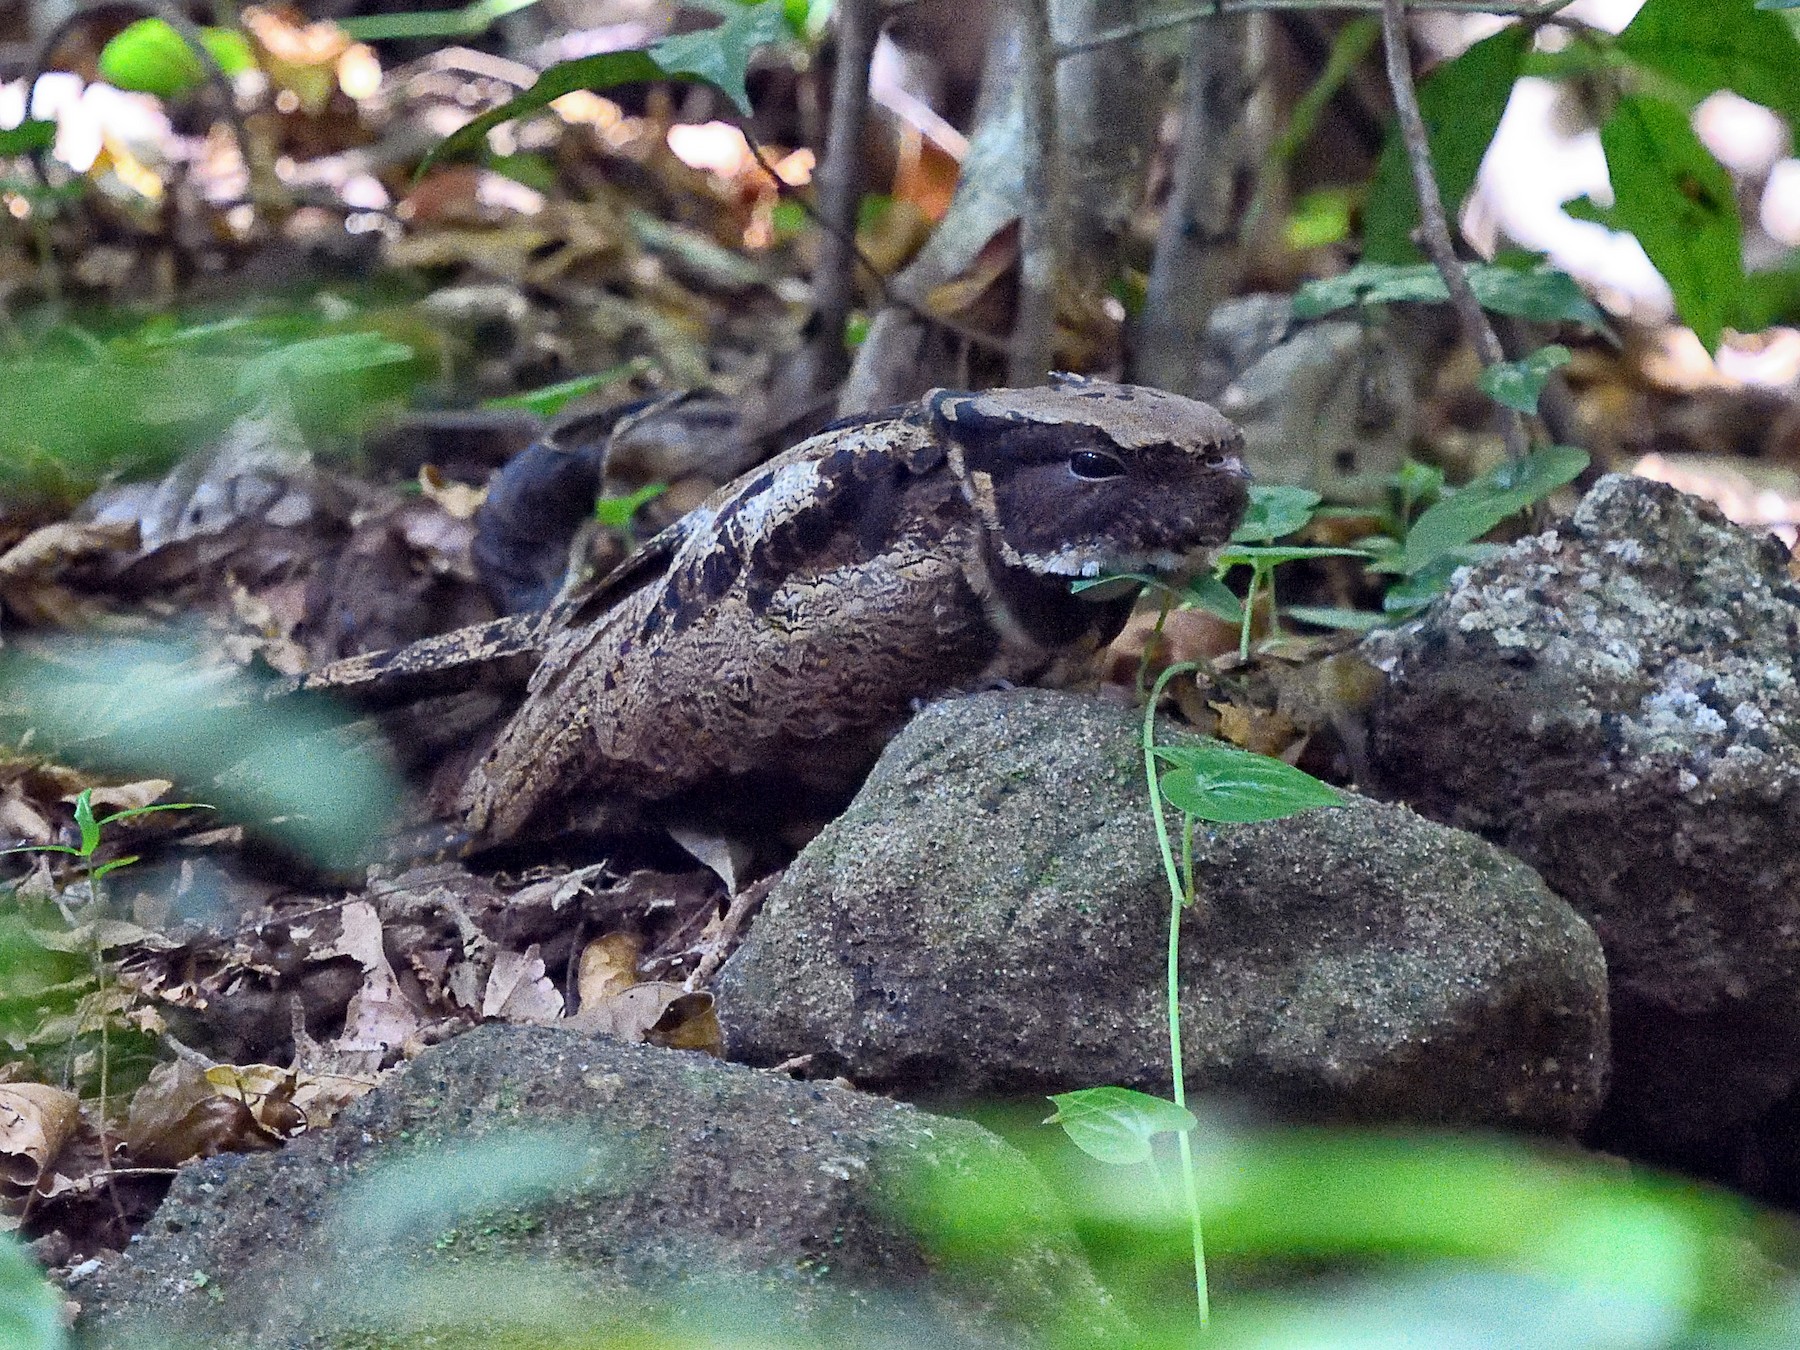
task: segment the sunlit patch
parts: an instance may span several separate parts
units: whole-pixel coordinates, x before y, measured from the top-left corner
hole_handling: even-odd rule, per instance
[[[754,157],[741,129],[725,122],[714,121],[701,124],[678,124],[669,128],[667,142],[672,153],[687,166],[733,180],[754,164]]]
[[[357,43],[346,49],[338,59],[337,70],[339,87],[346,96],[359,101],[373,97],[379,91],[382,73],[380,62],[373,49],[365,44]]]

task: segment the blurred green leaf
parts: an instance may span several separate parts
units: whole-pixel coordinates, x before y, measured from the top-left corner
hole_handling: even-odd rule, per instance
[[[1758,5],[1754,8],[1738,0],[1648,0],[1616,39],[1616,48],[1639,65],[1679,83],[1698,98],[1727,89],[1785,116],[1791,128],[1800,129],[1800,42],[1782,19],[1756,10],[1786,6]]]
[[[722,23],[706,30],[664,38],[648,49],[603,53],[549,66],[531,87],[501,107],[479,116],[435,146],[421,161],[420,174],[444,156],[476,147],[491,128],[547,106],[558,97],[579,90],[603,91],[623,84],[682,79],[709,83],[722,92],[747,116],[750,111],[745,81],[749,61],[758,48],[783,40],[790,35],[783,0],[765,0],[757,5],[733,6]]]
[[[649,483],[628,494],[600,498],[595,503],[594,514],[601,524],[610,529],[625,530],[630,526],[637,513],[644,505],[667,492],[667,484]]]
[[[663,38],[649,50],[658,67],[672,75],[686,75],[702,80],[725,94],[741,114],[748,116],[751,110],[745,83],[749,64],[757,49],[785,40],[790,34],[783,0],[767,0],[732,10],[721,24],[705,30]]]
[[[0,156],[12,157],[49,149],[53,146],[57,132],[57,124],[51,120],[25,120],[16,127],[0,130]]]
[[[1057,1109],[1044,1123],[1061,1125],[1072,1142],[1088,1155],[1100,1161],[1118,1165],[1144,1163],[1152,1159],[1151,1139],[1158,1134],[1182,1132],[1193,1128],[1196,1123],[1193,1113],[1171,1101],[1127,1088],[1099,1087],[1050,1095]]]
[[[1600,133],[1615,196],[1614,219],[1635,236],[1672,289],[1679,317],[1693,329],[1709,352],[1716,352],[1725,322],[1743,285],[1742,227],[1729,174],[1699,141],[1683,108],[1667,100],[1643,95],[1621,96]]]
[[[69,1343],[63,1323],[63,1298],[46,1280],[35,1262],[16,1238],[9,1233],[0,1236],[0,1344],[11,1350],[63,1350]]]
[[[350,36],[360,41],[471,37],[482,36],[499,18],[534,5],[538,0],[475,0],[459,9],[391,13],[348,17],[338,21],[338,25]]]
[[[1296,532],[1305,527],[1322,498],[1319,494],[1307,489],[1282,485],[1252,485],[1249,490],[1249,503],[1241,524],[1231,537],[1234,542],[1270,541]]]
[[[1476,264],[1465,267],[1468,283],[1485,309],[1542,323],[1576,322],[1605,332],[1606,321],[1570,276],[1539,262],[1527,268],[1496,264]],[[1337,277],[1306,283],[1294,298],[1294,314],[1301,318],[1316,318],[1351,306],[1406,302],[1445,303],[1449,293],[1431,263],[1398,265],[1363,261]]]
[[[1282,818],[1311,809],[1343,805],[1343,799],[1338,790],[1281,761],[1214,742],[1191,746],[1156,746],[1156,756],[1174,767],[1159,780],[1163,796],[1176,808],[1203,820],[1225,823],[1248,823]]]
[[[1601,225],[1612,230],[1623,230],[1612,207],[1600,205],[1591,195],[1583,194],[1561,203],[1561,209],[1572,219]]]
[[[1534,351],[1520,361],[1500,363],[1483,369],[1478,379],[1480,388],[1498,403],[1524,413],[1535,414],[1542,391],[1554,371],[1569,363],[1571,356],[1569,349],[1560,345],[1548,345]]]
[[[0,738],[50,748],[67,762],[121,774],[156,774],[205,791],[225,817],[250,825],[326,866],[348,866],[368,857],[397,810],[404,793],[389,766],[365,741],[342,736],[341,727],[351,718],[321,702],[296,698],[267,702],[260,686],[236,673],[209,667],[197,651],[176,642],[72,641],[0,660]]]
[[[1349,191],[1342,189],[1322,189],[1305,194],[1295,204],[1284,229],[1284,241],[1287,247],[1299,251],[1326,247],[1349,239],[1352,229],[1352,205]]]
[[[119,88],[174,99],[203,85],[207,78],[205,66],[188,42],[162,18],[144,18],[131,24],[108,41],[100,55],[97,68],[102,79]],[[248,42],[237,32],[219,28],[201,29],[200,37],[207,51],[228,77],[255,68],[256,62]]]
[[[526,392],[484,400],[481,406],[485,409],[518,409],[532,412],[547,418],[556,416],[569,403],[629,378],[643,370],[642,363],[634,359],[593,374],[581,376]]]
[[[1474,184],[1483,157],[1492,140],[1533,36],[1528,26],[1515,24],[1477,43],[1430,73],[1418,86],[1420,109],[1428,134],[1432,162],[1448,217],[1455,221],[1462,201]],[[1411,171],[1396,127],[1389,130],[1364,212],[1364,257],[1377,262],[1405,263],[1421,256],[1409,237],[1420,221]]]
[[[1376,564],[1377,570],[1393,570],[1412,576],[1456,548],[1474,542],[1505,519],[1521,511],[1579,475],[1589,464],[1588,452],[1574,447],[1553,446],[1535,451],[1519,462],[1504,464],[1457,490],[1424,512],[1410,529],[1399,557]]]
[[[1282,611],[1284,615],[1314,626],[1353,632],[1367,632],[1393,621],[1389,615],[1374,611],[1332,606],[1285,606]]]

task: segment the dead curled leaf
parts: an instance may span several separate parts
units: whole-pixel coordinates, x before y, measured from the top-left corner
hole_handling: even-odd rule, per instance
[[[670,1048],[696,1050],[723,1057],[723,1041],[711,994],[686,990],[682,985],[663,981],[640,982],[636,965],[642,949],[641,939],[630,932],[613,932],[591,941],[582,952],[579,968],[580,1011],[560,1023],[571,1029],[633,1043],[650,1043]]]
[[[79,1100],[69,1092],[48,1085],[33,1083],[0,1084],[0,1179],[7,1191],[16,1194],[34,1189],[56,1159],[80,1119]]]
[[[139,1166],[174,1167],[192,1158],[213,1156],[225,1152],[267,1151],[279,1147],[283,1136],[262,1126],[246,1102],[222,1095],[199,1068],[183,1059],[158,1066],[131,1100],[124,1135],[132,1160]]]
[[[532,944],[524,953],[500,952],[496,954],[482,1003],[482,1016],[511,1022],[540,1023],[557,1019],[563,1011],[563,1000],[548,977],[537,944]]]

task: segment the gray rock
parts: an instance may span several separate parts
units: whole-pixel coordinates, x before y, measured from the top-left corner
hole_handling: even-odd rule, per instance
[[[754,1326],[776,1344],[810,1318],[821,1343],[988,1345],[1010,1343],[1030,1312],[1068,1311],[1080,1339],[1118,1334],[1119,1324],[1048,1194],[1023,1158],[981,1128],[838,1087],[800,1083],[692,1054],[595,1040],[557,1029],[487,1026],[427,1052],[323,1129],[274,1154],[225,1156],[189,1165],[128,1255],[70,1291],[81,1303],[80,1339],[89,1347],[373,1345],[429,1327],[430,1344],[528,1344],[534,1328],[557,1340],[584,1326],[647,1329],[675,1317],[673,1342],[712,1343],[708,1320],[733,1319],[735,1336]],[[985,1269],[960,1277],[939,1272],[901,1216],[906,1177],[953,1178],[997,1172],[1011,1194],[1024,1196],[1029,1232]]]
[[[923,1097],[1034,1094],[1109,1083],[1168,1094],[1164,977],[1168,898],[1150,820],[1135,714],[1092,698],[1019,690],[943,702],[924,710],[891,745],[854,803],[791,866],[720,978],[720,1008],[733,1056],[765,1063],[808,1052],[865,1085]],[[1598,1104],[1605,1074],[1605,970],[1594,934],[1524,866],[1473,836],[1440,828],[1403,809],[1352,796],[1349,805],[1265,824],[1201,829],[1194,844],[1199,902],[1184,921],[1182,974],[1185,1064],[1192,1087],[1245,1093],[1263,1107],[1313,1117],[1505,1123],[1552,1131],[1578,1129]]]
[[[1605,1117],[1609,1142],[1692,1165],[1744,1130],[1800,1081],[1800,686],[1800,594],[1788,579],[1785,550],[1775,540],[1731,525],[1709,506],[1658,483],[1612,476],[1590,491],[1572,519],[1469,570],[1425,616],[1364,646],[1389,678],[1372,712],[1369,754],[1373,785],[1440,821],[1480,832],[1531,863],[1596,929],[1605,947],[1612,984],[1615,1082]]]

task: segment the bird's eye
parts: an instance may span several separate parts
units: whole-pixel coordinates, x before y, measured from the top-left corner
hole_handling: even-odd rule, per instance
[[[1071,473],[1078,478],[1091,481],[1097,481],[1125,475],[1126,466],[1118,457],[1105,452],[1090,450],[1080,450],[1070,455],[1069,466]]]

